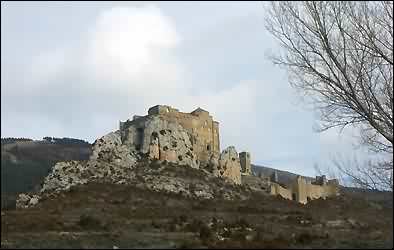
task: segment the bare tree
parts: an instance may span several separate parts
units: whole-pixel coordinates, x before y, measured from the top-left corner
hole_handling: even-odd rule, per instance
[[[365,189],[386,190],[393,190],[393,174],[392,167],[393,163],[391,158],[391,161],[375,161],[370,160],[361,164],[357,159],[351,160],[337,157],[333,159],[334,166],[343,174],[351,178],[352,184],[357,187]],[[352,166],[354,167],[347,167]]]
[[[374,180],[393,172],[393,162],[392,158],[393,148],[393,2],[388,1],[378,2],[349,2],[327,1],[307,2],[272,2],[269,8],[266,28],[280,43],[284,49],[282,54],[272,57],[273,62],[288,69],[290,84],[302,93],[310,97],[320,115],[320,121],[319,132],[338,126],[342,130],[347,126],[352,125],[360,130],[361,144],[367,146],[376,153],[389,153],[388,159],[378,164],[369,165],[368,169],[374,172]],[[358,169],[359,173],[368,173],[363,171]]]

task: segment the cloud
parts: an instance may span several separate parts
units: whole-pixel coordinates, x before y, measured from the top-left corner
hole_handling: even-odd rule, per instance
[[[2,136],[29,137],[39,139],[44,136],[73,137],[91,141],[118,128],[118,121],[130,118],[135,114],[145,115],[149,107],[159,104],[171,105],[184,112],[190,112],[199,107],[208,110],[216,121],[220,121],[221,148],[234,144],[238,151],[250,151],[254,163],[292,171],[302,174],[309,174],[314,162],[324,162],[332,149],[339,149],[345,152],[351,151],[348,142],[338,145],[336,133],[320,135],[312,132],[313,114],[295,103],[293,90],[288,86],[286,73],[276,68],[266,59],[264,51],[277,49],[276,43],[264,29],[263,14],[254,3],[220,4],[196,3],[192,5],[151,3],[140,3],[136,6],[124,2],[91,7],[73,6],[63,9],[42,6],[39,12],[24,7],[28,22],[19,19],[21,8],[15,7],[13,13],[14,23],[7,19],[2,24],[2,61],[1,90]],[[68,16],[74,13],[79,13],[70,24]],[[33,40],[25,45],[20,42],[27,39]],[[35,13],[40,13],[39,23]]]
[[[57,44],[47,51],[40,51],[27,67],[21,69],[21,74],[8,76],[5,99],[7,106],[5,110],[6,121],[2,123],[5,133],[11,130],[15,115],[34,117],[38,120],[45,121],[46,127],[40,127],[35,133],[44,136],[52,132],[60,133],[59,125],[68,128],[61,131],[73,131],[76,138],[83,134],[91,141],[107,132],[116,129],[118,120],[128,118],[135,114],[146,114],[148,107],[158,104],[168,104],[186,112],[191,111],[200,106],[210,111],[224,126],[224,135],[228,135],[229,141],[235,143],[234,130],[240,130],[244,120],[245,110],[251,110],[254,106],[255,83],[245,82],[231,83],[230,87],[217,90],[207,88],[195,94],[192,87],[199,84],[189,80],[193,78],[193,70],[184,68],[175,52],[182,42],[182,37],[177,31],[173,20],[152,4],[135,7],[115,7],[103,10],[97,17],[93,25],[80,37],[72,38],[76,42]]]

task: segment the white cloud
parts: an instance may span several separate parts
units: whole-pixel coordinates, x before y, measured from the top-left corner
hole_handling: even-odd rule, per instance
[[[176,82],[173,76],[167,72],[173,73],[174,69],[168,66],[163,51],[169,50],[175,48],[179,42],[179,36],[176,31],[174,25],[168,17],[164,16],[158,8],[151,6],[135,8],[116,7],[102,13],[97,20],[96,26],[89,36],[89,47],[87,64],[91,67],[92,72],[97,78],[119,82],[137,79],[142,75],[153,74],[157,78],[163,78],[169,82]],[[136,86],[146,84],[140,83]]]
[[[146,114],[148,107],[158,104],[165,104],[174,106],[185,112],[191,111],[199,106],[210,111],[214,118],[221,122],[223,136],[233,145],[240,139],[236,131],[240,131],[243,125],[254,124],[250,119],[246,122],[247,114],[254,111],[256,83],[252,82],[231,83],[230,87],[218,91],[204,87],[203,91],[192,93],[192,85],[199,86],[199,82],[195,82],[185,79],[192,79],[192,69],[183,68],[175,52],[181,43],[182,38],[171,18],[164,15],[160,9],[152,5],[136,7],[114,7],[103,11],[98,15],[95,23],[83,36],[73,38],[76,42],[58,45],[47,51],[42,51],[33,60],[29,68],[22,75],[23,81],[16,81],[14,86],[6,90],[8,94],[12,93],[26,101],[23,105],[18,104],[9,106],[7,112],[32,113],[39,119],[53,119],[53,125],[60,123],[67,127],[78,127],[82,133],[88,133],[91,140],[116,127],[118,119],[126,119],[135,114]],[[22,83],[26,92],[19,91]],[[100,127],[96,124],[101,119]]]
[[[276,42],[264,31],[262,14],[255,3],[219,4],[201,3],[189,4],[169,4],[151,3],[125,7],[123,2],[92,7],[71,6],[60,11],[57,7],[43,8],[40,14],[40,22],[34,23],[37,17],[34,11],[28,11],[30,23],[18,19],[21,10],[15,7],[14,16],[21,23],[15,27],[6,22],[8,28],[3,30],[2,21],[2,48],[8,56],[2,56],[2,136],[20,136],[36,138],[46,136],[66,136],[92,140],[118,128],[118,120],[125,120],[135,114],[145,115],[149,107],[158,104],[171,105],[185,112],[189,112],[200,106],[210,112],[214,118],[220,122],[221,146],[235,145],[238,151],[251,151],[253,162],[295,171],[302,174],[311,169],[314,161],[324,161],[332,148],[350,151],[349,143],[339,147],[336,135],[319,135],[312,132],[313,117],[308,111],[302,110],[301,105],[294,106],[294,94],[288,84],[286,75],[271,64],[264,56],[264,49],[275,47]],[[73,17],[72,26],[66,25],[67,17],[76,12],[81,15]],[[37,41],[21,46],[20,40],[35,40],[32,34],[40,37]],[[54,32],[54,27],[62,27],[58,33]],[[28,55],[36,53],[32,61]]]

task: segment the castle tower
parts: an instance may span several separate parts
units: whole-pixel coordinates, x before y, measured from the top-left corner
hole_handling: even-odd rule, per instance
[[[276,170],[272,173],[271,177],[271,181],[274,182],[278,183],[278,174]]]
[[[240,163],[241,167],[241,171],[243,174],[250,175],[251,173],[251,164],[250,153],[248,152],[240,152],[239,155]]]

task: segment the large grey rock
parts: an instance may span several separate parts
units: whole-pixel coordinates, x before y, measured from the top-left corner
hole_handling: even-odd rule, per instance
[[[123,144],[122,143],[121,138],[120,131],[116,131],[108,134],[95,141],[92,148],[92,155],[90,156],[90,160],[99,160],[108,162],[116,164],[131,166],[135,165],[138,158],[138,155],[134,149]]]
[[[210,183],[209,178],[218,176],[237,184],[241,184],[241,167],[237,152],[234,147],[228,147],[219,155],[213,155],[209,161],[210,170],[204,169],[206,173],[205,183],[190,186],[190,177],[176,175],[173,164],[163,164],[159,169],[146,167],[154,160],[158,160],[159,164],[164,161],[176,163],[175,165],[185,165],[201,170],[200,163],[194,153],[189,133],[179,124],[167,121],[155,116],[141,120],[142,123],[132,125],[124,129],[109,133],[98,139],[93,143],[92,154],[88,161],[77,161],[59,162],[53,167],[52,171],[45,179],[40,192],[43,196],[69,190],[72,186],[85,184],[93,181],[121,184],[131,184],[156,191],[162,191],[181,194],[186,196],[207,199],[211,199],[218,193],[215,186]],[[37,204],[39,200],[21,196],[19,203],[21,207]],[[222,196],[227,199],[233,198],[236,194],[229,190],[221,190]],[[165,165],[170,166],[170,170],[167,175],[161,175],[160,170]],[[145,156],[151,159],[145,162]]]
[[[56,164],[49,175],[45,178],[41,193],[67,191],[73,186],[78,185],[82,185],[92,181],[100,181],[121,184],[127,183],[134,178],[133,169],[136,166],[120,162],[108,162],[100,160],[90,160],[85,162],[78,161],[60,162]]]
[[[36,195],[29,195],[24,193],[20,193],[22,194],[19,194],[16,200],[16,208],[18,209],[31,207],[35,206],[38,202],[40,198],[40,196]]]
[[[237,151],[236,150],[234,146],[229,146],[220,154],[218,170],[217,176],[224,177],[232,181],[236,184],[241,184],[241,169],[240,162]]]
[[[26,194],[22,193],[20,194],[19,194],[16,200],[16,206],[17,210],[19,208],[23,208],[27,207],[27,205],[30,200],[30,196]]]
[[[163,161],[174,162],[183,165],[187,165],[194,168],[199,168],[199,163],[193,151],[193,149],[188,132],[183,127],[176,123],[166,121],[157,117],[150,117],[145,120],[143,133],[141,152],[148,155],[152,158],[157,158]],[[137,135],[137,128],[132,125],[124,130],[125,135],[123,143],[127,148],[135,148],[136,141]]]
[[[69,190],[71,186],[82,184],[86,184],[88,181],[88,176],[85,176],[85,174],[91,176],[88,173],[88,164],[85,163],[87,162],[72,161],[67,162],[59,162],[52,168],[52,172],[45,178],[41,191],[41,193],[50,192],[57,192],[63,190]]]

